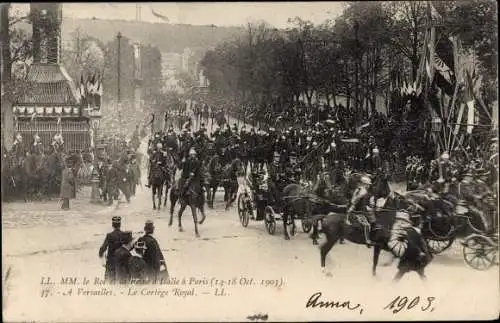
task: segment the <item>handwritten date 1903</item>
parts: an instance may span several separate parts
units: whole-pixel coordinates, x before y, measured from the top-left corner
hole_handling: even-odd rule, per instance
[[[394,314],[396,314],[402,310],[406,310],[419,309],[423,312],[427,311],[432,312],[434,311],[433,302],[435,301],[435,297],[427,297],[422,299],[418,296],[410,300],[407,296],[400,297],[402,296],[398,296],[392,300],[389,304],[384,307],[384,310],[390,310]]]

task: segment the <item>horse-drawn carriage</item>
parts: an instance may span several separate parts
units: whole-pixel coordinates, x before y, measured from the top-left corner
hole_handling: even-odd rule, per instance
[[[422,190],[408,191],[403,195],[417,203],[425,209],[425,215],[422,220],[422,233],[426,240],[430,250],[434,254],[439,254],[450,248],[457,237],[469,234],[465,239],[463,243],[464,247],[464,259],[470,266],[470,262],[465,255],[465,249],[470,249],[475,247],[469,248],[466,242],[467,240],[472,243],[481,242],[483,246],[491,245],[491,241],[495,241],[495,236],[487,233],[492,232],[492,228],[498,227],[494,223],[495,215],[487,214],[483,214],[472,206],[462,201],[454,202],[447,199],[436,194]],[[496,228],[493,232],[497,232]]]
[[[296,235],[296,228],[293,216],[283,217],[284,205],[283,200],[274,198],[262,174],[257,173],[253,173],[250,179],[245,178],[245,182],[243,186],[243,190],[238,197],[238,213],[240,221],[243,227],[247,227],[250,219],[256,221],[260,221],[264,220],[264,224],[267,232],[272,235],[276,232],[276,221],[286,221],[285,226],[291,225],[290,234]],[[303,232],[308,233],[312,227],[312,222],[303,218],[298,218],[301,220]]]
[[[465,237],[462,243],[464,260],[467,265],[477,270],[486,270],[490,268],[494,265],[499,265],[498,251],[499,247],[498,218],[498,212],[495,207],[496,197],[494,201],[489,201],[493,207],[487,208],[485,216],[493,222],[489,223],[480,223],[483,225],[477,226],[473,226],[468,218],[470,227],[472,228],[473,232]],[[466,216],[474,213],[464,208],[463,212]]]

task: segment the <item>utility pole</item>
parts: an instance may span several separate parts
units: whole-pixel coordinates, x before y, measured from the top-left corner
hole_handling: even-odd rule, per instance
[[[119,124],[121,125],[122,123],[121,108],[121,91],[120,87],[121,69],[121,40],[122,36],[120,32],[118,32],[117,37],[118,42],[117,59],[117,99]]]

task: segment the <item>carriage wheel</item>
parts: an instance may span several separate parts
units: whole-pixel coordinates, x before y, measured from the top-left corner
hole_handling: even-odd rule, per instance
[[[273,208],[270,206],[266,206],[264,213],[265,226],[267,231],[270,235],[273,235],[276,231],[276,222],[274,216],[275,215],[274,212]]]
[[[452,216],[445,214],[441,215],[441,216],[430,219],[427,223],[427,227],[429,232],[437,239],[442,240],[446,240],[450,238],[452,234],[455,230],[455,225],[454,225]]]
[[[241,219],[242,214],[245,209],[246,205],[245,204],[245,197],[246,193],[240,193],[238,196],[237,206],[238,208],[238,213]]]
[[[307,219],[302,219],[301,221],[302,229],[304,233],[309,233],[311,231],[312,227],[312,221]]]
[[[441,253],[450,247],[453,243],[455,239],[456,238],[452,237],[445,239],[440,239],[433,237],[425,237],[425,239],[428,245],[429,249],[432,254],[437,254]]]
[[[494,264],[498,263],[498,250],[496,245],[492,244],[490,240],[483,236],[479,235],[472,235],[467,237],[462,244],[463,246],[463,254],[464,260],[468,266],[477,270],[481,270],[483,271],[491,268]]]
[[[249,222],[250,212],[248,208],[248,196],[245,194],[240,194],[238,198],[238,212],[240,221],[243,227],[247,227]]]
[[[295,236],[296,234],[296,227],[294,219],[290,218],[289,219],[287,225],[291,226],[290,231],[289,230],[290,235]]]

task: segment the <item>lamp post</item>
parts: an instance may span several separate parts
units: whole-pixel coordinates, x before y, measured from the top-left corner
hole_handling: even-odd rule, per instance
[[[121,111],[121,91],[120,86],[121,66],[121,40],[122,36],[121,32],[118,32],[117,37],[117,43],[118,41],[117,48],[117,100],[118,116],[120,125],[122,124]]]

